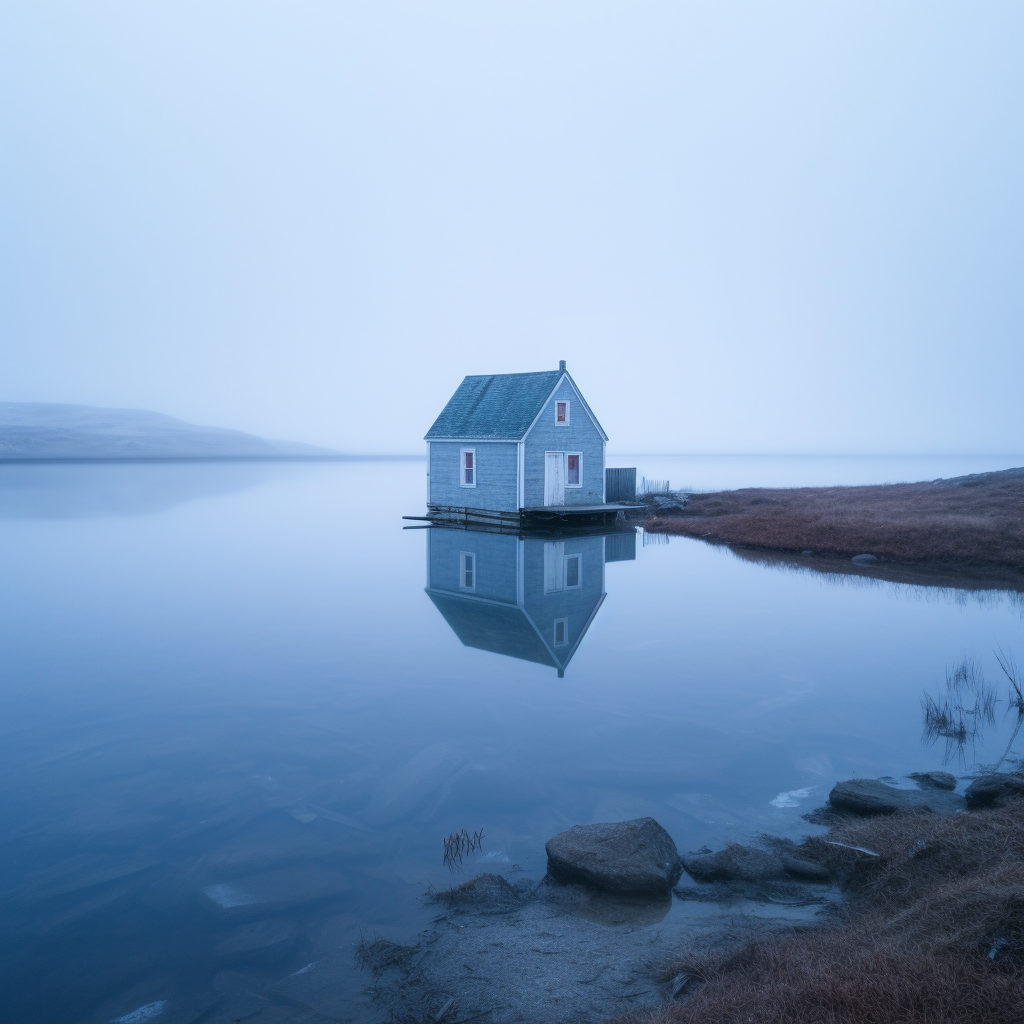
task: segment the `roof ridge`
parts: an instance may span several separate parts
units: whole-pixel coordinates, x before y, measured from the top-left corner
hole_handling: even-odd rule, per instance
[[[567,371],[553,370],[543,370],[541,371],[531,371],[491,374],[484,374],[466,375],[466,379],[480,379],[498,377],[519,377],[545,375],[560,375]]]

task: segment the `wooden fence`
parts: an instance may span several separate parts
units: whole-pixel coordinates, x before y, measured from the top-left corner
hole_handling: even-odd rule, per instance
[[[609,503],[624,501],[634,501],[636,497],[636,467],[632,468],[606,468],[605,472],[606,478],[606,487],[605,500]]]

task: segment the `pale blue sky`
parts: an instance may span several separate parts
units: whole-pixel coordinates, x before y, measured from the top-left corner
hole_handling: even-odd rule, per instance
[[[619,451],[744,452],[1014,452],[1024,448],[1022,133],[1024,7],[1019,2],[677,3],[426,3],[28,2],[0,7],[2,310],[0,400],[62,401],[147,408],[201,422],[362,451],[422,451],[420,438],[463,374],[554,368],[565,357]]]

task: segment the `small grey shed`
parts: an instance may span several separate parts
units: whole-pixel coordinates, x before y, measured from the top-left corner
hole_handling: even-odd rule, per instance
[[[605,433],[561,360],[557,371],[473,376],[466,376],[425,437],[428,447],[428,504],[432,509],[467,508],[513,513],[542,508],[592,508],[605,505]]]

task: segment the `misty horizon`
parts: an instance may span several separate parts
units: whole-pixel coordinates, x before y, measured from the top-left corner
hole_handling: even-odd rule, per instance
[[[609,446],[608,453],[609,458],[640,457],[665,457],[682,456],[694,458],[756,458],[789,457],[854,459],[859,458],[942,458],[951,454],[947,452],[890,451],[886,452],[857,451],[843,452],[815,451],[792,452],[782,451],[749,451],[625,450]],[[187,427],[240,435],[274,443],[282,442],[315,448],[320,447],[316,441],[293,438],[265,438],[229,427],[190,423],[157,410],[143,410],[136,408],[112,408],[73,403],[24,402],[20,403],[0,402],[0,429],[4,426],[6,409],[21,406],[25,408],[79,409],[112,413],[142,414],[151,415]],[[369,458],[378,457],[427,458],[424,452],[415,450],[388,452],[356,451],[342,451],[323,446],[324,456]],[[1020,452],[1009,448],[1005,451],[981,451],[959,453],[964,457],[978,456],[990,459],[1003,457],[1020,459]],[[5,458],[0,448],[0,462]]]
[[[1016,5],[721,6],[525,4],[503,9],[460,4],[231,8],[186,3],[133,9],[9,3],[0,15],[6,152],[3,399],[148,409],[197,423],[369,454],[411,452],[464,375],[553,369],[560,358],[598,409],[615,451],[961,453],[1011,450],[1024,432],[1021,270],[1020,111],[1024,71],[1016,55],[1024,14]]]

